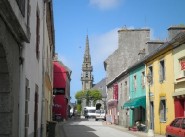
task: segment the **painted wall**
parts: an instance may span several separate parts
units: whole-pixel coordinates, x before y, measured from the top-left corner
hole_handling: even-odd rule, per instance
[[[185,59],[185,44],[183,44],[179,46],[173,50],[174,64],[174,76],[175,88],[175,92],[185,91],[185,85],[184,87],[185,82],[185,78],[182,77],[185,77],[183,71],[182,69],[181,71],[181,68],[179,60],[183,58]]]
[[[151,101],[155,102],[154,103],[154,122],[155,120],[154,128],[154,132],[158,134],[165,134],[165,128],[174,118],[174,101],[172,97],[172,95],[174,91],[174,86],[173,82],[174,78],[173,73],[174,72],[173,67],[173,60],[172,51],[170,47],[164,50],[166,51],[161,54],[161,52],[158,52],[152,59],[148,60],[147,64],[146,65],[146,70],[147,70],[146,74],[148,74],[148,68],[149,66],[153,66],[153,83],[150,88],[150,93],[151,91],[150,97]],[[165,98],[166,100],[166,111],[167,109],[166,116],[166,121],[160,121],[160,111],[159,113],[160,107],[160,100],[161,98]],[[159,81],[159,61],[162,59],[164,59],[165,63],[165,80],[162,82]],[[148,96],[146,96],[147,106],[147,120],[150,121],[149,118],[149,100]],[[146,89],[146,95],[150,94],[149,93],[149,87],[147,84]]]
[[[130,83],[129,90],[130,99],[132,99],[143,96],[146,96],[145,83],[145,78],[143,74],[145,74],[145,67],[144,65],[140,65],[135,68],[131,70],[130,69],[129,75],[129,79]],[[137,111],[138,111],[140,110],[136,108],[133,110],[134,109],[130,109],[130,126],[133,126],[135,124],[135,120],[134,117],[137,117]],[[135,83],[135,81],[136,82],[136,86]],[[136,77],[136,81],[135,80]]]
[[[146,95],[145,86],[145,78],[143,76],[145,75],[142,75],[142,72],[145,72],[145,66],[143,65],[141,65],[135,68],[136,69],[131,70],[129,74],[130,86],[129,85],[130,99],[132,99],[138,97],[144,96]],[[136,75],[136,87],[135,89],[134,82],[134,78]],[[143,80],[143,84],[142,82]]]
[[[185,44],[181,44],[183,45],[180,45],[173,50],[174,64],[174,84],[175,82],[174,86],[175,90],[174,94],[175,102],[175,117],[184,116],[185,116],[185,112],[184,114],[185,108],[185,97],[184,99],[185,91],[185,68],[184,70],[181,66],[181,64],[182,58],[184,62],[185,60]]]
[[[56,114],[56,109],[57,111],[57,113],[61,114],[63,119],[67,119],[68,117],[68,100],[67,98],[69,93],[67,92],[69,92],[67,88],[68,87],[69,89],[68,83],[69,85],[68,81],[69,82],[67,78],[67,71],[65,67],[62,63],[58,61],[54,61],[53,64],[54,65],[53,68],[54,71],[53,74],[54,72],[53,76],[54,74],[53,80],[54,78],[53,83],[53,88],[56,89],[64,89],[65,93],[61,95],[55,95],[54,100],[53,99],[54,106],[53,113]],[[57,107],[55,106],[59,106],[59,110]]]

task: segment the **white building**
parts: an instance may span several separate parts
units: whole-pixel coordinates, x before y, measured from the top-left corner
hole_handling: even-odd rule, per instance
[[[38,0],[1,0],[0,3],[0,137],[32,137],[45,136],[46,128],[46,120],[51,120],[51,114],[48,109],[51,104],[50,96],[52,95],[52,65],[52,61],[54,46],[54,36],[53,34],[54,30],[53,26],[52,7],[52,3],[48,1]]]

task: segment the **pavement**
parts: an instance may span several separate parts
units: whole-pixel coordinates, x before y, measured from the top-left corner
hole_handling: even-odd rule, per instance
[[[127,130],[129,129],[122,126],[108,123],[105,121],[104,121],[102,122],[104,126],[108,126],[122,131],[125,132],[129,133],[130,134],[134,135],[138,137],[166,137],[165,135],[153,134],[153,136],[150,134],[147,133],[149,132],[137,131],[133,131]]]
[[[153,134],[155,135],[151,136],[151,134],[146,133],[148,132],[137,131],[133,131],[127,130],[129,129],[122,126],[108,123],[106,121],[102,121],[102,123],[104,126],[108,126],[112,128],[114,128],[121,131],[126,132],[130,134],[134,135],[138,137],[166,137],[165,135]],[[63,127],[62,128],[63,124],[64,124],[69,121],[65,121],[63,122],[59,122],[56,124],[55,131],[55,137],[66,137],[66,135],[65,135]]]

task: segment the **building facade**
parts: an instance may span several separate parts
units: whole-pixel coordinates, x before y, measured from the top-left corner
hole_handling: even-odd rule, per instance
[[[173,95],[175,107],[175,117],[181,117],[185,116],[184,111],[185,113],[185,97],[184,99],[185,91],[185,43],[185,33],[180,33],[175,39],[176,42],[178,42],[178,44],[173,50],[173,56],[174,66],[173,64],[174,70],[174,91]]]
[[[145,64],[146,62],[146,70],[147,78],[149,79],[147,88],[146,86],[146,90],[147,114],[148,126],[149,128],[154,130],[155,133],[160,134],[165,134],[165,127],[174,119],[175,115],[175,106],[173,97],[174,93],[175,86],[174,83],[174,72],[177,70],[174,70],[174,56],[173,51],[176,47],[175,43],[177,42],[174,37],[181,31],[185,29],[184,28],[178,27],[172,27],[168,29],[169,31],[169,41],[165,43],[151,53],[147,58]]]
[[[54,67],[53,76],[54,74],[53,89],[53,96],[54,94],[53,101],[53,120],[59,121],[63,120],[67,120],[69,116],[70,112],[69,106],[70,102],[70,83],[71,77],[70,79],[71,74],[71,70],[70,70],[61,62],[57,60],[56,59],[53,63]]]
[[[2,84],[0,84],[1,91],[0,92],[0,104],[1,108],[0,113],[0,136],[17,137],[31,137],[44,136],[46,131],[46,120],[41,117],[45,117],[45,113],[40,112],[46,109],[49,105],[45,107],[44,103],[42,101],[44,97],[43,96],[45,93],[44,87],[42,83],[44,83],[43,69],[44,63],[43,59],[45,58],[44,50],[47,46],[44,45],[48,44],[50,47],[50,53],[49,63],[52,59],[52,52],[54,51],[53,24],[53,18],[46,19],[48,14],[52,14],[51,8],[52,6],[52,1],[38,1],[40,0],[33,1],[29,0],[9,1],[4,0],[0,2],[0,60],[0,80]],[[47,37],[53,38],[47,41]],[[46,114],[50,115],[49,112]],[[48,24],[50,21],[50,25]],[[51,83],[47,85],[51,85]],[[48,120],[51,118],[46,119]],[[51,87],[50,90],[51,93]]]
[[[146,99],[145,82],[145,67],[143,63],[140,64],[135,66],[135,68],[129,69],[129,77],[130,83],[129,90],[130,100],[124,104],[125,107],[130,109],[130,122],[129,126],[134,126],[137,121],[139,121],[144,124],[145,124],[146,116]]]
[[[107,94],[108,94],[107,100],[108,104],[108,114],[113,124],[114,123],[123,125],[126,127],[130,126],[128,120],[130,115],[128,111],[129,110],[122,109],[123,103],[127,101],[128,101],[129,95],[129,75],[127,69],[139,60],[138,54],[141,50],[144,51],[144,55],[148,53],[147,43],[150,39],[150,30],[148,29],[129,29],[123,28],[125,29],[120,29],[118,32],[118,49],[112,54],[104,61],[104,65],[106,73]],[[115,100],[115,93],[118,94],[118,98],[121,100]],[[116,84],[118,91],[114,92],[115,86]]]

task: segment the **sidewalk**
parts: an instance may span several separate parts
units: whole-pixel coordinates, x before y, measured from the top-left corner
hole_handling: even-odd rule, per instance
[[[67,123],[65,122],[57,122],[55,129],[55,137],[66,137],[64,130],[62,126],[63,126],[63,124]]]
[[[113,124],[106,123],[106,121],[101,122],[103,123],[103,125],[111,127],[117,129],[121,131],[123,131],[136,136],[139,137],[148,137],[148,133],[139,131],[133,131],[127,130],[129,129],[122,126]],[[164,135],[154,134],[154,136],[152,137],[167,137]]]

